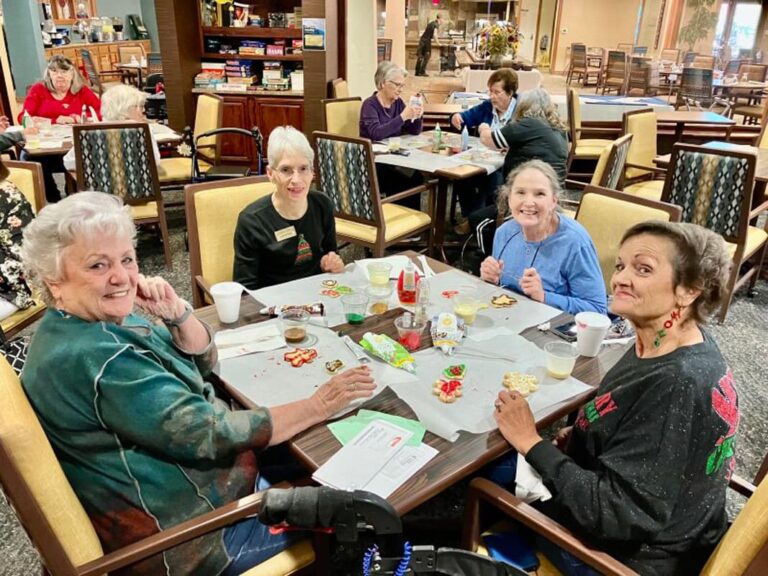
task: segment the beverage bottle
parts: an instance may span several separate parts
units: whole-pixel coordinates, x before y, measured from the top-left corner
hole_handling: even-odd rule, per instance
[[[29,113],[25,109],[22,119],[22,126],[25,128],[32,126],[32,118]]]
[[[417,325],[425,324],[428,318],[428,309],[430,297],[430,291],[428,282],[423,277],[417,285],[417,294],[415,310],[415,321]]]
[[[87,121],[87,105],[83,104],[81,112],[80,122],[82,123],[86,123]]]
[[[406,266],[401,272],[398,279],[397,290],[399,301],[403,304],[415,304],[416,298],[417,285],[420,279],[419,275],[411,261],[409,261]]]
[[[463,127],[461,134],[461,150],[464,151],[468,149],[469,147],[469,137],[468,130],[466,124]]]
[[[439,124],[438,122],[433,133],[433,152],[438,153],[440,149],[441,145],[442,137],[442,131]]]

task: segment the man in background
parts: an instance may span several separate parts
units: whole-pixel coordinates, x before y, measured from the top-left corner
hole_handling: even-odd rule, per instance
[[[432,44],[433,38],[439,47],[440,44],[438,34],[439,27],[442,23],[442,16],[439,12],[433,21],[429,22],[424,31],[420,39],[417,51],[417,61],[415,73],[416,76],[427,76],[426,69],[431,56]]]

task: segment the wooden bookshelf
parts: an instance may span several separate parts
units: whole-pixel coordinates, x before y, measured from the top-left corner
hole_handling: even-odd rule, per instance
[[[266,55],[251,55],[231,54],[209,53],[202,53],[202,60],[244,60],[267,61],[278,61],[303,62],[303,54]]]
[[[201,27],[203,36],[211,36],[251,38],[299,39],[303,36],[300,28],[275,28],[248,26],[246,27]]]

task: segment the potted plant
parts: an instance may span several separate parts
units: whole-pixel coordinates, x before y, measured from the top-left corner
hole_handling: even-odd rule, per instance
[[[687,0],[686,6],[694,11],[686,25],[680,28],[679,35],[679,41],[687,43],[689,51],[693,51],[695,44],[700,40],[706,38],[709,32],[716,25],[718,16],[717,12],[712,10],[715,0]]]

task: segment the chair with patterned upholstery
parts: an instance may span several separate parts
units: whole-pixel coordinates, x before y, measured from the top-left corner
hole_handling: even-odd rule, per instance
[[[625,192],[653,200],[660,200],[664,182],[664,171],[655,166],[653,161],[657,154],[657,114],[651,107],[623,113],[623,134],[633,134],[632,144],[629,149],[625,170],[623,187],[621,189]],[[654,179],[660,176],[661,179]]]
[[[7,498],[29,537],[39,552],[47,573],[53,576],[97,576],[109,573],[117,573],[120,568],[130,566],[148,557],[162,552],[257,513],[260,507],[261,496],[256,493],[144,538],[124,548],[105,554],[92,524],[66,477],[38,419],[15,373],[4,358],[0,358],[0,394],[4,400],[0,404],[0,483]],[[315,558],[311,541],[305,540],[246,572],[242,576],[270,576],[294,574],[313,563]]]
[[[635,224],[650,220],[660,220],[674,222],[680,222],[682,210],[679,206],[638,197],[611,189],[589,185],[585,189],[575,219],[585,227],[595,246],[606,287],[610,294],[610,282],[614,269],[620,241],[626,231]]]
[[[572,88],[568,88],[567,93],[567,103],[570,145],[571,143],[567,165],[570,168],[571,163],[575,160],[597,160],[605,147],[610,145],[613,141],[606,139],[585,139],[581,138],[582,129],[581,120],[581,104],[578,92]]]
[[[319,189],[330,197],[334,205],[337,238],[341,241],[361,245],[371,250],[375,258],[383,256],[386,247],[417,235],[426,234],[429,252],[432,248],[433,230],[431,214],[399,205],[395,201],[429,191],[429,206],[433,208],[436,181],[430,181],[420,186],[384,198],[380,196],[371,143],[369,139],[348,137],[319,131],[313,133],[316,145],[317,155],[316,163],[319,177]]]
[[[234,260],[234,247],[233,240],[239,214],[249,205],[260,198],[272,193],[275,187],[267,176],[257,176],[187,185],[184,192],[187,227],[189,238],[190,268],[192,280],[193,306],[197,308],[213,302],[209,292],[209,287],[215,283],[232,280]]]
[[[325,131],[344,136],[357,137],[360,133],[360,118],[362,101],[360,97],[325,99],[321,100],[324,109]]]
[[[768,242],[768,234],[765,230],[749,225],[751,221],[768,208],[768,200],[756,207],[752,206],[756,157],[754,153],[711,148],[685,144],[675,144],[661,200],[682,206],[682,221],[698,224],[720,234],[726,241],[733,263],[727,288],[728,294],[720,311],[719,320],[724,323],[734,291],[748,281],[751,294],[759,277]],[[742,275],[741,270],[745,264],[749,264]]]
[[[4,160],[3,163],[10,173],[7,179],[15,185],[24,195],[29,202],[36,215],[46,202],[44,189],[42,169],[40,164],[36,162],[29,162]],[[34,304],[28,308],[17,311],[0,321],[0,334],[10,339],[23,329],[40,318],[47,308],[39,294],[33,292]]]
[[[223,127],[224,98],[214,94],[201,94],[197,96],[194,129],[192,135],[192,140],[205,132]],[[172,157],[161,159],[158,168],[158,172],[161,185],[175,185],[189,183],[192,179],[193,170],[191,157]],[[197,147],[198,165],[200,172],[205,172],[213,166],[218,164],[220,153],[220,136],[211,136],[199,141]]]
[[[122,199],[130,207],[135,223],[157,225],[161,236],[167,269],[172,269],[170,243],[163,202],[160,190],[156,163],[151,142],[149,127],[147,123],[127,122],[74,125],[73,131],[78,191],[93,190],[112,194]]]

